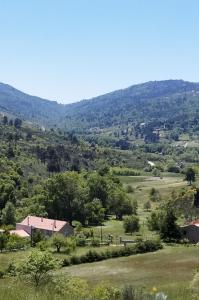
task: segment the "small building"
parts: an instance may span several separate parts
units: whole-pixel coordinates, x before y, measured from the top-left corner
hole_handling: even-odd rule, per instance
[[[32,216],[27,216],[21,223],[17,223],[16,226],[16,231],[22,230],[26,232],[27,234],[31,235],[33,230],[39,230],[46,236],[50,236],[54,233],[60,233],[64,235],[64,236],[68,236],[73,235],[73,228],[68,222],[64,221],[57,220],[40,217]]]
[[[186,239],[187,238],[190,242],[194,243],[198,243],[199,241],[199,220],[195,221],[194,221],[182,227],[183,233]]]

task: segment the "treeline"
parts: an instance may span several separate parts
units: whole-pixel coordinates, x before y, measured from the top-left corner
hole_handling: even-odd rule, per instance
[[[124,215],[128,215],[136,212],[137,206],[137,202],[131,202],[122,185],[117,178],[110,174],[109,168],[105,167],[93,172],[84,171],[80,172],[70,171],[63,173],[58,173],[46,179],[44,179],[38,184],[34,185],[32,177],[28,177],[26,182],[23,179],[23,172],[17,163],[7,160],[0,160],[0,170],[2,175],[0,179],[0,198],[1,224],[8,225],[14,225],[16,220],[20,220],[28,215],[46,216],[57,219],[64,220],[68,220],[71,224],[74,219],[85,225],[97,225],[102,224],[109,214],[115,215],[117,219],[122,219]]]
[[[41,215],[62,220],[67,220],[71,223],[75,220],[80,222],[84,225],[97,225],[102,224],[109,214],[115,215],[117,219],[122,219],[123,215],[128,215],[136,212],[137,207],[136,202],[132,204],[121,184],[118,179],[109,174],[109,172],[104,174],[97,172],[86,172],[86,171],[79,173],[72,171],[69,172],[56,174],[46,180],[39,186],[35,188],[32,197],[28,198],[24,198],[18,208],[18,212],[25,216],[31,214]]]

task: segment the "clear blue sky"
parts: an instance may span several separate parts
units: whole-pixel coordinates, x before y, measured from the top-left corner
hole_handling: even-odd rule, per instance
[[[193,81],[199,81],[199,0],[193,0],[0,0],[0,81],[14,86],[28,93],[65,103],[91,97],[134,84],[151,80],[174,79],[183,79]]]

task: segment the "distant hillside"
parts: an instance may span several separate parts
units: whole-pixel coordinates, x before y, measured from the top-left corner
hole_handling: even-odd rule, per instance
[[[27,120],[32,121],[41,125],[47,126],[51,126],[57,123],[64,113],[62,105],[57,103],[58,102],[46,100],[38,97],[28,95],[6,84],[0,83],[0,111],[7,113],[9,113]]]
[[[199,127],[198,121],[199,117],[199,83],[193,83],[180,80],[168,80],[164,81],[156,81],[135,85],[128,88],[103,95],[89,100],[85,100],[69,105],[61,105],[54,101],[50,101],[28,95],[19,91],[8,85],[0,83],[0,111],[7,112],[42,125],[51,127],[55,126],[81,133],[85,133],[89,130],[102,130],[110,128],[120,128],[124,126],[130,126],[132,131],[141,123],[151,123],[154,127],[162,126],[166,123],[172,128],[183,128],[188,131],[191,128],[195,130]]]
[[[110,93],[88,100],[81,101],[78,103],[68,105],[67,117],[68,115],[67,123],[69,119],[73,120],[73,124],[77,129],[78,123],[80,128],[87,128],[96,127],[103,128],[126,125],[130,123],[149,122],[155,121],[156,122],[162,122],[176,120],[184,116],[190,116],[196,113],[197,108],[199,112],[199,83],[193,83],[180,80],[169,80],[165,81],[156,81],[132,86],[128,88]]]

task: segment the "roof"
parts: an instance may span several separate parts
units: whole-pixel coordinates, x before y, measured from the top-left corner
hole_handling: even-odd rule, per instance
[[[192,221],[192,222],[188,224],[190,225],[194,225],[198,227],[199,227],[199,220],[194,220],[196,221]]]
[[[15,234],[21,237],[30,237],[30,235],[25,231],[21,229],[22,230],[10,230],[10,234]]]
[[[32,226],[34,228],[46,230],[58,232],[69,222],[63,221],[57,220],[44,218],[42,217],[31,216],[27,216],[20,224],[28,226]]]

